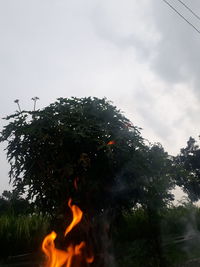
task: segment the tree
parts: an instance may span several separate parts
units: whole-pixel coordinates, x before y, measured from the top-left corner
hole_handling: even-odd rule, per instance
[[[136,204],[140,204],[148,216],[152,234],[151,239],[155,233],[156,246],[159,250],[159,216],[160,212],[171,198],[169,191],[173,187],[172,160],[159,144],[153,145],[147,145],[141,135],[138,127],[134,126],[118,109],[105,99],[89,98],[74,98],[68,99],[60,98],[54,103],[41,110],[21,111],[7,117],[8,124],[4,128],[0,137],[0,141],[8,141],[7,156],[11,166],[10,177],[16,191],[20,194],[27,193],[27,198],[32,199],[40,210],[62,220],[62,215],[66,213],[67,202],[70,197],[80,206],[87,218],[92,218],[94,232],[101,238],[94,238],[94,248],[100,244],[102,239],[102,227],[108,235],[110,230],[105,217],[109,218],[109,223],[115,221],[115,228],[123,212],[132,211]],[[100,249],[96,248],[101,256],[105,243]],[[90,240],[93,237],[90,231]],[[156,219],[156,227],[153,215]]]
[[[140,199],[141,199],[141,205],[146,209],[155,210],[159,212],[165,207],[169,204],[169,202],[173,200],[173,196],[170,190],[174,189],[175,183],[175,174],[173,163],[173,158],[166,153],[160,143],[158,143],[151,145],[147,148],[145,156],[146,160],[145,161],[144,175],[146,179],[143,179],[144,183],[143,188],[144,186],[143,194]]]
[[[193,201],[198,201],[200,197],[200,149],[195,139],[191,137],[190,137],[185,148],[182,148],[179,155],[175,158],[175,162],[178,170],[176,179],[177,181],[177,185],[178,185],[187,193],[189,198]]]
[[[138,194],[139,192],[138,201],[139,205],[138,210],[136,207],[129,212],[125,212],[123,217],[118,220],[119,226],[115,228],[114,237],[118,232],[117,240],[115,240],[115,244],[117,252],[116,254],[119,255],[121,265],[132,266],[166,266],[166,259],[163,251],[162,234],[162,223],[167,205],[173,200],[173,196],[170,190],[175,186],[175,176],[173,162],[173,158],[168,155],[160,144],[156,143],[157,144],[149,144],[146,148],[143,154],[143,158],[137,166],[140,170],[140,183],[138,183]],[[136,223],[138,214],[142,215],[141,220],[136,227],[134,220]],[[127,225],[127,220],[131,219],[131,223]],[[134,166],[133,161],[130,166]],[[134,167],[131,171],[131,174],[134,170]],[[139,260],[140,264],[136,262]],[[132,250],[132,256],[130,253]]]
[[[35,200],[36,205],[43,211],[54,215],[59,210],[60,214],[66,206],[67,200],[71,197],[81,205],[88,213],[97,214],[110,207],[112,210],[131,207],[138,201],[139,194],[142,163],[144,159],[143,153],[146,149],[138,128],[132,125],[130,121],[114,106],[105,99],[89,98],[74,98],[68,99],[60,98],[54,103],[41,110],[35,111],[19,111],[5,119],[9,122],[4,128],[1,134],[0,141],[8,141],[7,156],[11,165],[11,169],[9,174],[15,189],[22,194],[26,191],[28,199]]]
[[[146,161],[146,183],[144,186],[143,195],[141,203],[147,215],[149,227],[150,232],[149,237],[152,246],[154,250],[154,257],[157,258],[157,266],[166,266],[166,260],[164,256],[162,244],[161,227],[161,223],[167,204],[175,198],[170,191],[175,185],[173,162],[172,158],[164,151],[163,147],[159,144],[155,144],[150,146],[146,156],[147,160]]]
[[[21,215],[28,214],[32,212],[32,205],[25,199],[19,196],[15,191],[11,192],[11,191],[4,190],[2,194],[2,196],[0,196],[0,215],[6,214],[13,215]]]

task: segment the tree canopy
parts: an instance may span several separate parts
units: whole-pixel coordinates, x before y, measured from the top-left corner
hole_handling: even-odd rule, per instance
[[[177,184],[182,187],[182,188],[187,194],[189,198],[193,201],[198,201],[200,198],[200,149],[195,139],[191,137],[190,137],[185,148],[182,148],[179,155],[176,157],[175,161],[178,168],[177,177]]]
[[[0,216],[5,214],[14,215],[22,215],[30,213],[33,210],[31,204],[25,199],[19,196],[18,195],[15,191],[11,192],[6,190],[4,190],[2,194],[2,196],[0,196]]]
[[[113,228],[120,227],[120,220],[139,208],[144,213],[148,223],[148,238],[151,246],[155,247],[157,257],[159,262],[163,266],[160,226],[162,219],[163,209],[174,198],[170,191],[179,180],[179,185],[183,185],[183,181],[189,172],[184,165],[183,158],[174,158],[168,155],[159,143],[151,144],[143,138],[138,127],[125,117],[123,113],[105,98],[101,99],[93,97],[73,98],[60,98],[55,102],[40,110],[36,110],[35,103],[33,111],[22,110],[17,99],[19,111],[5,118],[7,123],[0,135],[0,142],[7,141],[7,157],[11,167],[9,172],[10,180],[14,187],[14,192],[20,200],[20,194],[32,201],[37,209],[52,216],[55,226],[58,217],[59,228],[66,212],[68,199],[72,198],[84,212],[86,218],[92,219],[93,226],[89,226],[90,240],[92,230],[100,237],[92,241],[98,255],[102,255],[103,247],[100,243],[102,233],[105,233],[104,220],[107,215],[110,221],[115,221]],[[2,203],[7,203],[8,194],[2,198]],[[38,98],[33,98],[34,104]]]
[[[9,122],[2,131],[0,141],[8,141],[7,152],[8,159],[11,165],[11,169],[9,174],[15,188],[21,193],[28,192],[28,198],[34,199],[36,204],[44,211],[53,212],[62,206],[70,196],[82,203],[83,206],[96,212],[98,212],[110,206],[133,206],[139,196],[140,184],[142,185],[142,165],[144,162],[144,153],[146,149],[138,127],[134,126],[118,109],[105,99],[89,98],[74,98],[68,99],[60,98],[54,103],[41,110],[33,111],[20,111],[6,118]]]

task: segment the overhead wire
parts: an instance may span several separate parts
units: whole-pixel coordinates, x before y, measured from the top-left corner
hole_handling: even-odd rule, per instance
[[[182,1],[180,0],[176,0],[179,2],[187,9],[199,20],[200,20],[200,16],[195,13],[191,8]]]
[[[196,27],[187,19],[173,6],[166,0],[161,0],[164,2],[172,9],[184,20],[197,32],[200,34],[200,30]]]

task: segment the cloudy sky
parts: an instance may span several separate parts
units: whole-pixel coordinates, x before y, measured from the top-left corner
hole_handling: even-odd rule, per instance
[[[60,97],[68,97],[75,96],[80,97],[89,96],[106,97],[114,102],[135,125],[143,128],[142,135],[152,141],[160,142],[170,154],[177,154],[180,148],[184,146],[190,135],[197,138],[200,132],[200,92],[199,88],[200,82],[199,70],[200,66],[200,34],[196,31],[182,19],[162,0],[72,0],[0,0],[0,102],[0,117],[13,113],[17,109],[14,99],[20,99],[22,109],[32,109],[33,105],[31,98],[35,96],[39,96],[38,108],[42,108]],[[5,145],[0,145],[0,155],[1,177],[0,192],[8,187],[8,168],[4,150]],[[200,21],[195,17],[177,0],[167,0],[196,27],[200,30]],[[183,0],[193,11],[200,15],[200,0]],[[1,120],[0,124],[1,129],[5,121]]]

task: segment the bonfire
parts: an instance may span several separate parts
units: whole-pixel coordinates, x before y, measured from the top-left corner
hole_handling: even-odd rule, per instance
[[[64,249],[57,249],[54,242],[57,236],[57,235],[53,230],[51,233],[44,238],[42,245],[42,251],[45,253],[46,257],[46,261],[44,265],[44,267],[78,267],[87,266],[87,264],[89,264],[93,262],[94,258],[93,256],[88,256],[86,253],[86,243],[83,241],[76,245],[72,244],[71,244],[67,247]],[[68,225],[63,235],[67,238],[67,236],[77,224],[79,224],[82,219],[83,215],[83,213],[79,207],[75,205],[72,204],[72,199],[70,199],[69,198],[68,205],[72,212],[73,217],[72,221],[69,226]]]

